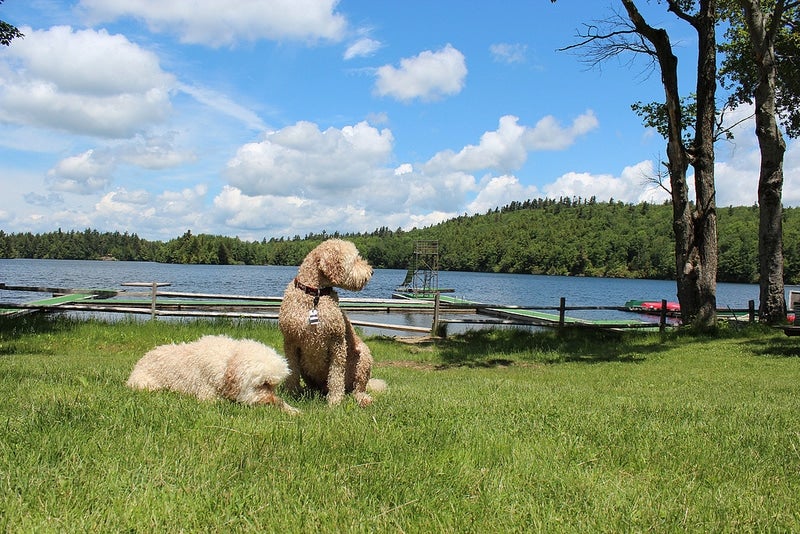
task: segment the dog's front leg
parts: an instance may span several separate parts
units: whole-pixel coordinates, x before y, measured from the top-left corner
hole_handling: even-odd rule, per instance
[[[328,388],[327,401],[330,406],[338,405],[342,401],[345,391],[345,379],[347,355],[347,348],[344,339],[331,345],[329,357],[330,364],[328,372],[327,385]]]
[[[283,383],[283,389],[291,395],[295,395],[299,394],[301,390],[300,377],[300,346],[296,343],[284,339],[284,352],[290,372],[290,373]]]
[[[373,359],[369,347],[356,335],[354,347],[349,348],[352,354],[348,356],[354,360],[355,369],[352,386],[355,399],[361,407],[369,406],[372,402],[372,398],[366,391],[370,378]]]

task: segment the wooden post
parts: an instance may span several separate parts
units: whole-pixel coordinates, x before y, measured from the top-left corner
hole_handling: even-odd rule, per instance
[[[565,307],[566,301],[565,297],[561,297],[560,299],[559,312],[559,322],[558,324],[559,328],[563,328],[565,324]]]
[[[151,307],[151,320],[156,318],[156,300],[158,284],[157,282],[152,282],[151,290],[152,294]]]
[[[748,302],[749,316],[749,322],[754,324],[756,315],[755,312],[755,305],[754,300],[749,300]]]
[[[433,318],[430,335],[436,338],[439,327],[439,320],[440,298],[440,294],[437,290],[434,295],[434,307]]]
[[[667,303],[666,299],[662,299],[661,304],[660,318],[659,327],[660,332],[662,333],[665,331],[666,327],[667,307]]]

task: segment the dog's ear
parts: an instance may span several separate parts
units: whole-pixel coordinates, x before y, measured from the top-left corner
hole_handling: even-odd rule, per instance
[[[346,274],[342,260],[341,253],[338,247],[332,246],[322,246],[317,249],[317,263],[319,271],[334,285],[339,284],[344,279]]]

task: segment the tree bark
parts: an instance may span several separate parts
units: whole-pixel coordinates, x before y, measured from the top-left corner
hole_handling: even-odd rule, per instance
[[[675,237],[676,281],[682,322],[704,329],[713,328],[716,324],[716,295],[717,249],[713,133],[716,110],[714,101],[716,86],[715,0],[700,0],[700,8],[697,16],[690,16],[683,12],[676,0],[668,0],[669,10],[693,26],[698,34],[698,51],[697,108],[695,142],[688,151],[683,142],[684,121],[681,110],[677,70],[678,60],[673,52],[669,37],[665,30],[652,27],[643,18],[632,0],[621,0],[637,33],[651,43],[661,70],[668,124],[667,151],[673,210],[673,229]],[[686,175],[689,164],[694,167],[696,200],[693,208],[689,199]]]
[[[697,108],[695,132],[693,166],[695,173],[696,204],[694,214],[695,245],[699,262],[695,265],[696,277],[694,292],[698,295],[699,301],[693,323],[702,328],[713,327],[716,323],[716,282],[718,258],[714,163],[715,159],[714,147],[716,116],[717,61],[715,28],[716,24],[716,0],[700,0],[700,7],[697,15],[689,19],[696,30],[698,37],[697,88]],[[678,2],[670,1],[671,5]]]
[[[758,73],[758,80],[754,94],[755,104],[756,135],[758,139],[761,158],[758,192],[759,211],[759,231],[758,238],[760,287],[759,317],[762,321],[772,324],[786,321],[786,308],[784,290],[782,219],[783,162],[786,145],[776,119],[776,89],[777,71],[774,49],[774,40],[785,2],[781,0],[777,2],[773,12],[773,24],[768,24],[758,0],[739,0],[750,35],[753,57]]]

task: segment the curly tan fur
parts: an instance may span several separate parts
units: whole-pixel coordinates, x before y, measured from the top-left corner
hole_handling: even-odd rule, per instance
[[[127,382],[128,387],[145,390],[168,390],[188,394],[203,400],[209,400],[222,398],[249,405],[273,405],[290,414],[298,414],[298,410],[288,405],[274,391],[289,373],[287,362],[271,348],[252,340],[235,340],[226,336],[204,336],[198,340],[188,343],[162,345],[156,347],[144,355],[135,366]]]
[[[333,287],[356,291],[362,289],[372,276],[372,268],[359,254],[355,246],[347,241],[332,239],[322,243],[309,253],[300,266],[296,278],[286,287],[279,315],[279,325],[284,337],[284,350],[291,373],[285,383],[286,390],[296,394],[301,390],[301,377],[307,387],[326,394],[329,405],[339,404],[346,393],[352,393],[360,406],[367,406],[373,401],[367,391],[368,384],[378,390],[382,385],[370,380],[373,359],[369,349],[356,333],[347,317],[339,306],[338,295]],[[313,324],[309,321],[309,314],[315,308],[320,322]]]

